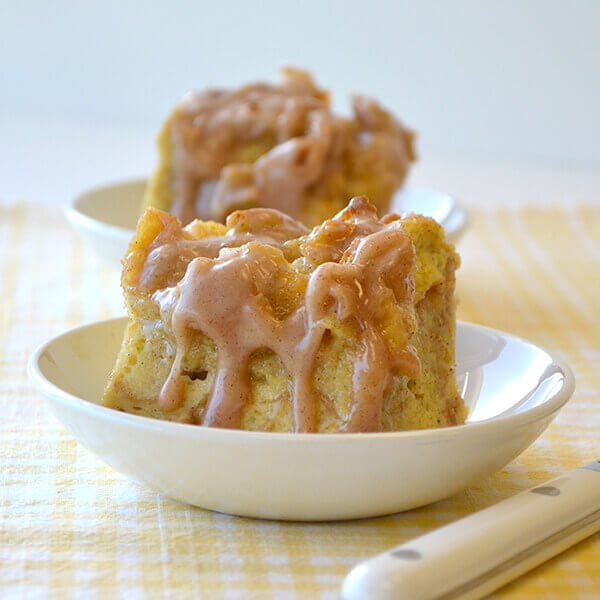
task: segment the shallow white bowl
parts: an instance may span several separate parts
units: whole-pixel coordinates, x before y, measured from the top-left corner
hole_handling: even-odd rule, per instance
[[[439,500],[498,470],[528,447],[544,430],[574,391],[574,380],[569,367],[539,347],[498,331],[462,322],[457,327],[457,369],[464,397],[471,410],[467,425],[443,429],[373,434],[295,434],[250,432],[172,423],[120,412],[99,405],[103,389],[121,343],[126,317],[93,323],[67,332],[42,345],[29,360],[29,374],[37,388],[46,396],[55,415],[81,443],[115,469],[175,499],[213,510],[253,517],[293,520],[333,520],[377,516],[405,510]]]
[[[65,211],[68,220],[79,231],[94,250],[110,264],[119,268],[135,229],[139,214],[147,179],[136,179],[97,187],[84,192],[75,198]],[[443,193],[423,188],[406,186],[395,195],[390,212],[404,213],[414,211],[434,218],[445,227],[448,239],[455,243],[468,225],[468,217],[465,209],[456,203],[454,199]]]

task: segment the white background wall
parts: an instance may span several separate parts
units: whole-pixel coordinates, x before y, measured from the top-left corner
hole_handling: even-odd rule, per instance
[[[250,79],[276,77],[279,64],[305,65],[314,71],[322,83],[335,91],[335,103],[343,109],[347,94],[356,89],[375,95],[420,132],[421,155],[436,151],[466,155],[594,166],[600,165],[600,2],[593,0],[457,1],[332,1],[236,0],[148,2],[125,0],[84,1],[0,0],[0,145],[26,160],[37,144],[49,144],[41,138],[48,123],[94,130],[127,132],[149,140],[163,118],[187,89],[215,84],[234,85]],[[23,122],[39,124],[40,136],[18,136]]]

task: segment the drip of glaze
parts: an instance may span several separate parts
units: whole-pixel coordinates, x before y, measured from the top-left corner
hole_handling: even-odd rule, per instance
[[[158,235],[149,248],[138,283],[145,290],[156,290],[162,282],[162,287],[175,285],[183,276],[190,262],[197,257],[216,258],[222,249],[240,247],[247,243],[258,241],[281,249],[287,241],[299,238],[307,234],[308,230],[304,225],[275,209],[251,209],[244,211],[237,211],[229,215],[227,219],[228,231],[223,235],[211,235],[195,239],[184,238],[180,224],[174,219]]]
[[[341,262],[322,262],[309,275],[303,302],[283,320],[275,316],[267,299],[276,293],[292,270],[279,246],[254,241],[234,247],[223,247],[216,256],[197,256],[189,262],[185,275],[177,285],[154,292],[153,297],[159,304],[169,334],[175,342],[176,356],[158,399],[163,410],[173,410],[181,404],[184,391],[182,364],[192,339],[191,332],[201,332],[213,340],[219,353],[217,371],[201,421],[206,426],[239,428],[242,410],[249,400],[248,360],[257,349],[268,348],[279,356],[291,379],[294,422],[294,432],[316,431],[318,398],[312,384],[316,356],[326,331],[340,321],[354,319],[360,331],[360,344],[353,375],[353,403],[349,414],[341,429],[350,432],[379,430],[384,391],[391,371],[414,378],[419,373],[419,360],[408,343],[408,332],[404,348],[391,350],[375,319],[383,302],[393,294],[397,303],[410,304],[414,293],[415,254],[412,242],[396,222],[378,222],[374,211],[364,198],[355,198],[345,211],[303,239],[306,245],[317,240],[322,247],[328,231],[345,229],[345,243],[332,244],[330,251],[335,256],[342,252]],[[317,255],[322,259],[324,251],[321,247]]]

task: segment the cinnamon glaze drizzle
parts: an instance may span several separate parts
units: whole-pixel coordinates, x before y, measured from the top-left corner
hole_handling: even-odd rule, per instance
[[[226,235],[187,240],[174,235],[149,253],[139,280],[159,305],[167,333],[175,344],[176,354],[168,377],[161,390],[159,401],[162,410],[173,410],[182,403],[186,382],[181,363],[190,348],[192,332],[201,332],[213,340],[218,352],[217,372],[204,411],[196,418],[204,426],[239,428],[242,411],[249,400],[248,360],[257,349],[269,348],[276,354],[289,374],[295,432],[316,431],[318,398],[313,388],[315,358],[326,331],[342,321],[353,318],[361,334],[353,375],[353,404],[341,430],[351,432],[375,431],[379,429],[384,390],[391,372],[415,378],[420,370],[419,361],[408,341],[414,325],[413,312],[415,254],[411,239],[400,227],[399,221],[390,219],[378,220],[374,209],[365,198],[354,198],[346,209],[306,236],[304,227],[275,210],[261,209],[236,213],[228,218],[229,231]],[[406,309],[406,341],[400,347],[389,344],[378,322],[379,309],[391,298]],[[302,302],[283,319],[276,315],[269,300],[299,275],[307,280]],[[177,279],[183,269],[184,275],[164,289],[151,289],[158,273],[172,272]],[[292,266],[284,255],[294,243],[298,260],[306,266],[307,275]],[[237,230],[235,224],[242,221],[245,231]]]
[[[222,222],[233,210],[250,206],[273,206],[296,219],[301,219],[305,192],[331,172],[342,173],[350,146],[357,145],[371,166],[376,163],[381,177],[389,178],[400,185],[414,156],[412,145],[412,133],[406,129],[387,111],[373,100],[358,95],[352,99],[353,119],[345,119],[332,113],[326,93],[317,87],[308,73],[297,69],[283,69],[283,83],[278,86],[259,83],[247,85],[236,90],[214,89],[188,94],[167,122],[173,153],[172,157],[174,202],[170,209],[185,224],[196,218]]]

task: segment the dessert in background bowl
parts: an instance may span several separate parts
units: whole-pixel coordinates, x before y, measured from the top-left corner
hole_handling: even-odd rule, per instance
[[[353,196],[366,194],[382,215],[388,211],[392,196],[404,181],[411,162],[415,159],[414,134],[374,100],[361,95],[352,97],[352,117],[345,117],[332,113],[327,92],[319,88],[308,73],[299,69],[285,68],[281,84],[253,83],[235,90],[213,89],[188,94],[167,119],[158,137],[159,163],[146,191],[144,207],[155,207],[176,215],[184,225],[196,218],[221,222],[234,210],[258,207],[275,208],[311,227],[339,212]]]
[[[452,246],[445,241],[443,228],[432,219],[416,215],[377,217],[376,209],[363,197],[356,197],[338,215],[309,231],[304,225],[275,209],[255,209],[233,212],[225,225],[195,220],[184,228],[176,217],[152,208],[142,216],[124,264],[122,283],[130,320],[118,358],[104,393],[105,406],[140,415],[207,426],[281,432],[368,432],[431,428],[464,423],[467,413],[455,376],[455,322],[454,279],[459,260]]]

